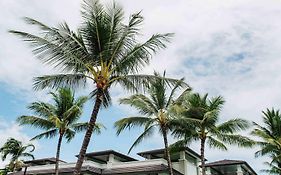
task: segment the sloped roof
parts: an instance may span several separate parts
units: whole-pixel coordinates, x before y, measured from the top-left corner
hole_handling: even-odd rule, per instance
[[[102,174],[106,174],[110,175],[112,174],[135,173],[153,172],[163,172],[168,171],[168,166],[162,164],[160,165],[139,166],[136,166],[120,168],[105,169],[102,173]],[[173,170],[175,175],[182,175],[181,173],[175,170]]]
[[[53,164],[51,163],[55,164],[56,160],[56,158],[54,157],[50,157],[52,158],[45,158],[37,159],[26,161],[23,162],[26,164],[36,164],[41,165],[47,162]],[[66,163],[65,161],[61,160],[59,160],[59,162]]]
[[[205,164],[206,167],[215,166],[227,165],[242,164],[246,163],[245,161],[239,160],[233,160],[223,159],[225,160],[221,160],[213,162],[212,162]]]
[[[111,154],[115,155],[115,156],[120,158],[124,160],[125,161],[137,161],[137,160],[129,156],[118,152],[113,150],[107,150],[103,151],[100,151],[88,153],[86,153],[85,157],[96,159],[103,161],[107,162],[106,161],[105,159]],[[77,154],[76,157],[78,156]]]
[[[257,174],[252,168],[246,161],[238,160],[233,160],[223,159],[225,160],[221,160],[213,162],[212,162],[205,164],[205,167],[213,167],[220,166],[235,165],[242,164],[246,166],[248,168],[255,174],[257,175]]]
[[[124,174],[147,173],[153,173],[164,172],[168,171],[168,167],[165,165],[161,164],[161,165],[139,166],[135,166],[119,168],[105,169],[101,169],[89,166],[83,166],[81,171],[84,172],[88,172],[99,175],[109,175]],[[46,174],[50,174],[55,173],[54,170],[55,169],[50,169],[46,170],[27,171],[26,174],[27,175]],[[62,168],[58,171],[61,173],[71,173],[73,172],[75,168]],[[22,175],[25,173],[22,171],[18,172],[17,172],[9,174],[10,175]],[[174,174],[177,175],[182,175],[181,173],[175,170],[174,169]]]
[[[27,175],[34,175],[41,174],[39,175],[48,174],[54,174],[55,172],[55,170],[54,169],[50,169],[38,170],[28,171],[28,168],[26,174]],[[81,169],[82,172],[91,172],[95,174],[101,174],[101,169],[88,166],[83,166]],[[74,172],[74,169],[76,168],[60,168],[59,171],[59,173],[69,173]],[[24,173],[24,171],[21,171],[17,172],[11,173],[8,175],[23,175]]]
[[[146,155],[150,155],[155,154],[164,153],[165,149],[161,148],[163,149],[156,149],[142,152],[136,153],[139,155],[145,158],[146,158]],[[200,158],[200,155],[191,149],[187,147],[183,147],[183,148],[179,150],[181,151],[186,151],[191,154],[197,158]]]

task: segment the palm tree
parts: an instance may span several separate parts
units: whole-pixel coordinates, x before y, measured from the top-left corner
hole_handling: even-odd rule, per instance
[[[13,138],[11,138],[6,141],[6,142],[0,149],[0,150],[2,161],[5,161],[7,158],[7,156],[11,156],[9,167],[10,170],[13,171],[20,168],[20,165],[24,163],[20,160],[18,159],[27,157],[28,158],[34,159],[34,157],[31,153],[35,150],[35,146],[33,144],[29,144],[25,145],[20,141]],[[28,151],[27,151],[30,147],[32,149]]]
[[[279,111],[279,110],[271,109],[267,109],[266,111],[262,111],[263,116],[263,120],[264,126],[258,124],[254,122],[253,121],[255,128],[252,132],[252,135],[256,136],[262,140],[256,142],[261,147],[261,149],[255,153],[256,158],[257,157],[264,156],[270,156],[272,162],[268,162],[267,165],[270,165],[271,169],[267,171],[277,174],[281,174],[281,121],[281,115]]]
[[[142,68],[150,62],[152,55],[161,49],[165,48],[172,35],[170,34],[154,34],[149,39],[144,42],[139,42],[137,39],[140,33],[140,26],[143,22],[143,18],[139,12],[131,15],[128,23],[124,23],[124,10],[114,1],[112,5],[104,6],[97,0],[84,0],[82,7],[82,14],[83,22],[77,31],[72,31],[65,22],[56,27],[50,27],[36,20],[29,18],[25,18],[27,23],[39,27],[40,31],[39,34],[32,34],[27,32],[11,30],[10,32],[23,38],[23,40],[29,43],[33,49],[34,54],[45,63],[61,69],[63,73],[59,74],[42,76],[35,78],[34,85],[35,89],[43,89],[48,87],[55,88],[66,85],[73,87],[80,87],[86,85],[86,80],[90,80],[92,87],[92,97],[96,99],[89,122],[89,126],[84,138],[78,158],[74,174],[79,174],[92,133],[100,107],[103,105],[106,107],[110,105],[111,97],[109,93],[111,87],[117,84],[121,85],[125,90],[136,91],[142,88],[145,83],[155,77],[148,75],[136,75]],[[170,79],[169,82],[176,82],[176,80]]]
[[[76,133],[87,130],[88,126],[88,122],[79,122],[82,112],[83,106],[87,100],[87,97],[83,96],[79,97],[75,99],[74,94],[70,89],[66,88],[60,88],[57,93],[52,92],[50,93],[55,104],[51,104],[39,101],[40,102],[33,102],[28,108],[34,112],[37,116],[21,116],[16,120],[22,125],[27,125],[44,130],[43,132],[39,134],[32,138],[32,140],[36,139],[47,138],[53,138],[58,136],[58,141],[56,155],[56,160],[55,171],[56,175],[58,175],[59,171],[59,161],[61,146],[63,138],[66,138],[67,142],[70,142],[74,137]],[[95,131],[98,133],[100,133],[101,126],[96,124]]]
[[[122,131],[126,129],[130,129],[133,127],[144,127],[143,133],[138,137],[129,150],[129,152],[142,141],[150,136],[157,127],[163,138],[165,149],[165,156],[167,160],[170,174],[171,175],[173,174],[172,164],[168,147],[168,140],[167,138],[170,127],[170,122],[173,117],[170,112],[170,109],[173,104],[175,94],[181,86],[183,79],[179,80],[173,87],[170,87],[165,83],[165,72],[163,77],[159,76],[159,74],[154,74],[159,78],[150,84],[147,96],[143,94],[136,94],[129,97],[121,99],[119,103],[129,105],[137,109],[142,116],[124,118],[114,123],[117,130],[117,135],[119,135]],[[171,88],[171,92],[167,95],[167,91]],[[187,90],[183,92],[184,94]]]
[[[173,147],[180,147],[184,146],[192,141],[200,141],[201,145],[200,147],[202,175],[206,175],[205,164],[205,149],[206,143],[212,148],[217,148],[223,150],[227,150],[225,143],[232,145],[235,144],[239,146],[251,146],[255,143],[248,138],[244,136],[237,134],[237,132],[247,129],[249,127],[249,123],[245,120],[237,118],[238,119],[232,119],[222,123],[218,125],[219,118],[219,114],[224,103],[223,97],[219,96],[208,100],[208,94],[202,96],[197,93],[194,94],[189,94],[182,98],[179,102],[178,106],[181,110],[178,113],[179,117],[173,121],[174,128],[173,129],[173,133],[176,137],[180,139],[178,142],[174,143]]]

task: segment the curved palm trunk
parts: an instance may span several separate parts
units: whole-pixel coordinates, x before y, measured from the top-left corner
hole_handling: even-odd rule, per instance
[[[171,159],[170,154],[168,147],[167,131],[165,128],[164,128],[162,130],[163,134],[165,149],[165,155],[167,159],[168,164],[169,172],[170,175],[173,175],[173,171]]]
[[[57,175],[59,175],[59,163],[60,153],[61,145],[63,137],[63,134],[60,133],[57,147],[56,158],[55,173]]]
[[[102,94],[102,89],[98,89],[97,96],[96,94],[96,99],[94,107],[92,111],[91,117],[90,119],[88,128],[85,134],[81,149],[80,150],[78,158],[74,172],[74,175],[80,175],[82,166],[85,156],[87,149],[88,146],[92,135],[93,129],[95,125],[97,116],[102,103],[102,98],[103,92]]]
[[[201,163],[202,175],[206,175],[205,162],[205,143],[206,139],[204,138],[205,139],[201,139],[201,149],[200,150],[201,154],[200,158],[201,156]]]

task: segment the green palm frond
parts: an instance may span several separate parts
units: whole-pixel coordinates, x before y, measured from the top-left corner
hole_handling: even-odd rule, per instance
[[[124,118],[116,122],[115,121],[114,127],[115,127],[117,131],[116,132],[118,136],[123,130],[127,129],[131,129],[132,127],[139,126],[145,126],[147,123],[148,122],[152,120],[151,118],[145,117],[126,117],[128,118]]]
[[[115,67],[116,71],[115,71],[117,75],[121,74],[132,73],[136,73],[141,70],[144,66],[148,64],[152,56],[152,53],[156,53],[157,51],[166,47],[165,43],[170,41],[172,34],[155,34],[144,43],[143,44],[139,44],[127,50],[123,57],[123,59],[119,61]]]
[[[76,133],[75,131],[70,128],[69,128],[65,131],[64,136],[65,137],[67,142],[69,142],[75,137]]]
[[[247,137],[237,134],[216,134],[217,137],[224,142],[231,145],[236,145],[240,147],[253,147],[255,144],[255,142],[251,139]]]
[[[57,129],[50,129],[52,130],[48,130],[37,135],[30,140],[35,140],[40,139],[45,137],[46,138],[52,138],[56,137],[58,133]]]
[[[19,116],[21,117],[17,118],[17,122],[21,125],[30,125],[36,128],[44,129],[48,129],[53,128],[55,127],[54,123],[44,118],[42,118],[34,116]]]
[[[33,161],[35,159],[34,155],[33,155],[30,153],[21,153],[23,154],[19,157],[24,157],[31,158]]]
[[[250,127],[250,125],[248,121],[243,119],[235,118],[237,119],[232,119],[225,122],[217,126],[217,129],[222,132],[229,133],[233,133],[238,132],[244,130],[245,130]]]
[[[224,144],[224,143],[214,138],[209,136],[208,138],[207,136],[207,141],[210,148],[214,148],[222,150],[225,150],[226,152],[227,148]]]
[[[128,90],[134,92],[144,91],[148,91],[150,88],[149,89],[149,84],[153,83],[160,79],[161,80],[165,79],[164,80],[164,82],[168,85],[172,87],[178,84],[179,82],[179,80],[178,79],[168,78],[166,77],[164,78],[160,76],[156,75],[144,75],[141,74],[137,75],[130,75],[120,76],[114,80],[114,83],[119,83],[123,86]],[[181,82],[181,83],[180,87],[185,88],[189,87],[185,82]]]
[[[148,137],[149,137],[153,134],[155,126],[156,125],[151,125],[151,126],[145,129],[143,133],[139,135],[139,136],[132,145],[129,150],[128,153],[130,153],[132,149],[138,145],[145,139]]]
[[[65,87],[67,86],[72,88],[83,87],[86,85],[86,76],[83,74],[58,74],[54,75],[47,75],[34,78],[34,83],[33,85],[35,90],[44,89],[48,87],[57,89],[57,88],[61,87]]]
[[[54,111],[54,106],[53,106],[50,104],[42,102],[34,102],[30,104],[27,108],[30,110],[34,111],[34,113],[39,115],[40,116],[45,117],[43,118],[47,118],[52,115],[53,115]]]
[[[152,102],[149,98],[142,94],[136,94],[126,98],[124,98],[120,99],[120,104],[124,104],[129,105],[137,109],[139,112],[140,113],[144,115],[151,115],[156,114],[158,113],[158,109],[157,109],[155,104],[153,104],[153,100]]]

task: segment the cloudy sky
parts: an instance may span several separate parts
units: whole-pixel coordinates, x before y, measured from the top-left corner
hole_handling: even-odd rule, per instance
[[[280,108],[281,96],[280,86],[281,82],[281,22],[281,1],[277,0],[181,0],[174,1],[167,0],[119,0],[128,15],[141,10],[145,18],[145,22],[143,26],[143,37],[148,37],[154,33],[174,32],[175,36],[167,49],[156,55],[150,65],[143,71],[150,73],[154,70],[160,71],[167,70],[169,76],[180,78],[185,77],[186,81],[193,87],[195,92],[208,93],[212,96],[221,95],[225,98],[226,103],[221,115],[222,121],[239,116],[257,122],[261,122],[261,111],[269,107]],[[23,23],[21,18],[25,16],[34,18],[51,26],[55,26],[64,20],[74,29],[80,24],[80,0],[1,0],[0,23],[0,146],[9,137],[14,137],[22,140],[26,143],[33,136],[39,132],[39,130],[21,127],[15,123],[15,119],[22,114],[31,114],[26,108],[27,103],[37,100],[48,100],[44,92],[33,92],[32,87],[32,80],[34,76],[52,73],[52,69],[41,63],[33,56],[29,47],[17,38],[6,31],[10,29],[18,29],[32,32],[36,30]],[[99,116],[99,121],[105,124],[108,129],[95,138],[89,147],[89,151],[109,149],[113,149],[126,153],[130,145],[136,137],[140,130],[135,130],[117,137],[113,128],[114,121],[128,114],[129,109],[116,103],[110,108],[102,111]],[[264,167],[262,163],[266,158],[254,158],[255,149],[239,149],[235,147],[230,147],[228,152],[213,151],[207,151],[207,157],[209,161],[221,159],[240,159],[245,160],[258,172]],[[36,142],[37,148],[35,154],[37,158],[55,156],[55,140],[41,140]],[[68,161],[75,161],[74,154],[78,152],[81,143],[82,135],[78,135],[71,143],[63,145],[62,158]],[[156,135],[151,140],[144,142],[131,153],[134,157],[136,152],[162,146],[161,138]],[[86,121],[90,113],[92,102],[88,102],[82,119]],[[116,98],[121,97],[123,91],[118,88],[112,92]],[[88,93],[90,89],[85,89],[77,92],[81,94]],[[190,146],[198,152],[199,148],[196,143]]]

